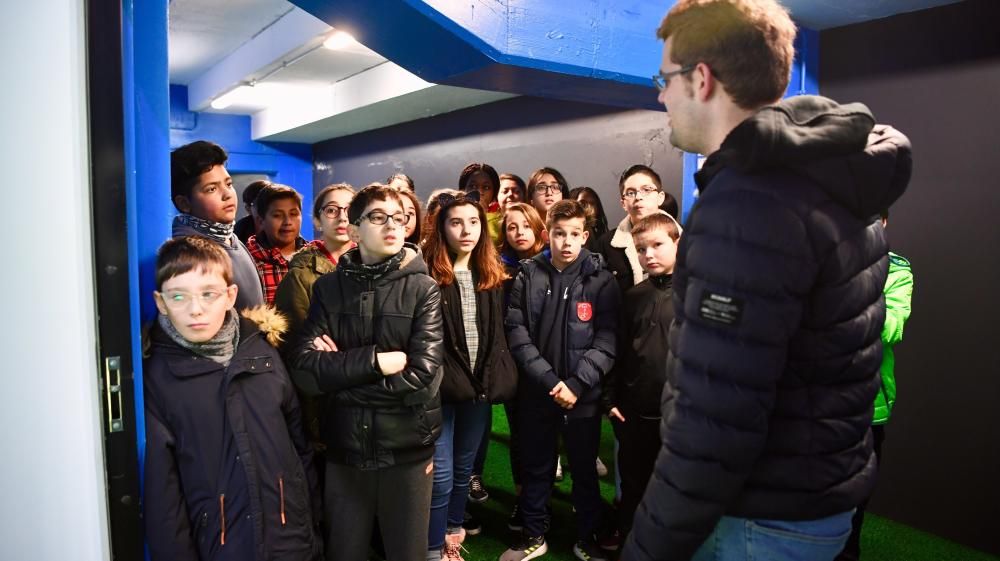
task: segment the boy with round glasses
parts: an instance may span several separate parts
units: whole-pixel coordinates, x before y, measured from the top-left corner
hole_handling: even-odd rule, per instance
[[[605,258],[608,270],[612,272],[622,292],[644,280],[647,276],[641,267],[631,231],[633,226],[645,217],[659,213],[666,196],[662,188],[660,176],[649,166],[638,164],[630,167],[622,173],[619,184],[622,207],[628,215],[614,229],[603,235],[593,248],[595,253],[599,253]]]
[[[377,183],[360,190],[348,207],[349,236],[358,245],[340,257],[336,270],[316,280],[308,315],[288,354],[296,369],[311,373],[323,398],[321,433],[326,448],[325,517],[330,559],[365,560],[376,516],[389,561],[423,559],[427,552],[434,444],[441,431],[442,417],[439,392],[442,376],[443,334],[439,291],[415,245],[404,244],[406,222],[412,218],[404,212],[398,191]]]
[[[166,241],[157,253],[157,290],[154,294],[159,315],[150,331],[148,356],[144,362],[146,436],[144,514],[147,541],[152,560],[211,559],[220,561],[271,558],[311,561],[321,558],[322,541],[313,525],[320,511],[311,451],[302,432],[298,400],[274,345],[280,341],[286,324],[278,314],[263,306],[237,314],[234,308],[238,293],[229,256],[216,242],[191,235]]]

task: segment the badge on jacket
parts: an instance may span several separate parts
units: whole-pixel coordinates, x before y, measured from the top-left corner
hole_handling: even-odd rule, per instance
[[[591,303],[587,302],[581,302],[576,305],[577,316],[580,321],[586,322],[591,320],[593,316],[593,308]]]

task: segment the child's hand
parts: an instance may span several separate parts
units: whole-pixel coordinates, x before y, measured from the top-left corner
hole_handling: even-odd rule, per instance
[[[324,334],[314,339],[313,343],[316,350],[327,352],[337,352],[338,348],[333,340],[328,335]]]
[[[609,418],[616,419],[624,423],[625,419],[617,407],[613,407],[608,414]]]
[[[377,361],[384,376],[389,376],[398,374],[406,368],[407,362],[407,356],[404,352],[398,351],[377,353]]]
[[[558,405],[566,409],[571,409],[575,404],[577,397],[568,387],[564,382],[560,381],[550,392],[550,394]]]

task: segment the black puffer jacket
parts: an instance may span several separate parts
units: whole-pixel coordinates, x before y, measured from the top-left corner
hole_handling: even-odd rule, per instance
[[[227,367],[180,347],[155,323],[150,333],[150,357],[144,361],[146,432],[144,519],[151,559],[159,561],[309,561],[321,558],[322,542],[313,525],[319,514],[318,487],[312,467],[312,452],[305,439],[295,391],[273,344],[277,343],[285,322],[264,307],[243,312],[251,319],[241,319],[238,348]]]
[[[652,276],[625,291],[619,327],[618,356],[615,366],[602,383],[602,397],[604,413],[610,412],[613,407],[618,407],[627,421],[631,415],[651,419],[660,418],[660,396],[666,380],[666,372],[664,368],[669,350],[667,335],[674,318],[672,298],[672,275]]]
[[[524,261],[512,287],[505,324],[511,351],[522,377],[519,381],[518,398],[522,406],[560,408],[547,393],[562,380],[579,399],[566,414],[570,419],[599,415],[601,381],[614,364],[616,349],[616,330],[620,299],[619,290],[611,274],[604,269],[602,257],[583,248],[578,258],[579,270],[571,285],[560,291],[552,291],[552,276],[560,274],[553,266],[549,257],[544,253]],[[541,332],[545,325],[563,326],[561,337],[562,347],[561,368],[554,368],[552,362],[540,350],[541,339],[552,335]],[[560,298],[566,301],[565,314],[560,318],[553,318]]]
[[[442,378],[443,330],[440,307],[440,294],[415,246],[407,244],[399,267],[373,278],[353,274],[361,270],[359,249],[350,250],[340,258],[336,271],[322,276],[314,283],[312,300],[308,316],[290,351],[289,357],[295,368],[314,373],[319,389],[327,394],[322,407],[321,433],[327,448],[327,460],[368,470],[427,459],[433,455],[434,443],[442,428],[439,391]],[[376,363],[376,352],[402,351],[407,354],[407,367],[399,375],[383,376]],[[324,352],[313,349],[313,339],[325,333],[338,345],[339,352]]]
[[[479,342],[476,367],[474,371],[470,368],[470,360],[462,314],[460,290],[456,283],[440,287],[444,331],[444,376],[441,388],[442,401],[449,403],[477,400],[498,403],[514,398],[517,382],[517,372],[509,350],[504,329],[504,295],[502,287],[475,292],[477,309],[477,327]]]
[[[887,272],[887,241],[877,213],[900,197],[908,182],[911,162],[908,139],[889,127],[879,126],[863,104],[840,105],[821,97],[799,96],[761,110],[735,128],[696,176],[701,191],[680,242],[674,280],[675,322],[670,334],[671,355],[663,398],[663,446],[623,556],[630,561],[688,560],[723,515],[761,519],[810,520],[848,511],[869,496],[876,470],[869,433],[881,357],[880,333],[886,311],[882,294]]]

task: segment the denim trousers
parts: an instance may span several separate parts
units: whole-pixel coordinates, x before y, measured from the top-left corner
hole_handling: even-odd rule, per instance
[[[428,549],[433,551],[443,547],[447,529],[462,527],[469,488],[469,481],[476,455],[483,437],[486,425],[492,413],[491,405],[487,402],[444,403],[442,407],[443,420],[441,433],[435,444],[433,483],[428,540]]]
[[[714,530],[694,555],[691,561],[832,561],[842,549],[851,531],[852,510],[816,520],[800,521],[787,521],[723,517]]]

